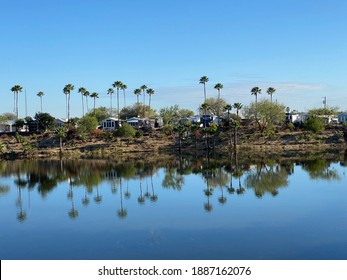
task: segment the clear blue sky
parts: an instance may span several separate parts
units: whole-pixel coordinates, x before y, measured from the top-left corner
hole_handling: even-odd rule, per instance
[[[40,109],[37,91],[44,91],[44,110],[58,117],[66,117],[65,97],[61,89],[70,82],[76,86],[71,96],[71,116],[81,116],[81,99],[76,90],[82,86],[99,93],[100,97],[97,101],[97,106],[109,106],[109,99],[106,92],[114,81],[119,80],[127,84],[127,105],[137,101],[132,91],[144,83],[155,90],[152,101],[153,107],[157,109],[175,104],[194,110],[203,102],[203,91],[198,79],[204,75],[208,76],[207,97],[216,97],[218,92],[212,87],[217,83],[225,84],[221,94],[229,103],[240,102],[246,105],[255,99],[250,94],[251,87],[258,86],[264,91],[258,98],[267,98],[265,91],[269,85],[277,89],[274,99],[293,109],[302,110],[323,106],[322,101],[326,95],[329,106],[339,106],[341,110],[347,110],[347,33],[347,0],[261,0],[216,0],[212,1],[180,0],[171,1],[147,0],[0,0],[0,113],[13,111],[13,95],[9,89],[17,83],[26,89],[28,101],[28,115],[32,116]],[[24,92],[19,99],[19,114],[24,118]],[[88,104],[92,108],[92,98]]]

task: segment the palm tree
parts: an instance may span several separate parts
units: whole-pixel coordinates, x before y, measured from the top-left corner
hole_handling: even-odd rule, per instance
[[[230,143],[230,149],[231,151],[232,143],[232,131],[230,127],[230,112],[232,109],[232,105],[228,104],[224,107],[225,112],[226,111],[227,111],[228,117],[228,127],[230,128],[230,132],[229,136],[231,137],[229,137]]]
[[[206,90],[205,85],[209,80],[207,76],[202,76],[199,81],[200,84],[203,84],[204,94],[204,102],[206,102]]]
[[[67,106],[67,119],[69,122],[70,116],[70,97],[71,91],[75,90],[74,89],[74,85],[70,84],[68,84],[64,87],[63,92],[66,96]]]
[[[218,99],[220,99],[220,90],[223,89],[223,84],[219,83],[218,83],[214,86],[215,90],[216,88],[218,92]]]
[[[84,94],[86,91],[87,90],[83,87],[81,87],[78,89],[78,93],[81,93],[82,101],[82,116],[84,116]]]
[[[134,93],[137,97],[137,104],[139,104],[139,95],[141,95],[141,89],[136,89],[135,88]]]
[[[89,109],[88,102],[88,97],[90,94],[91,93],[87,90],[83,93],[83,97],[84,95],[86,99],[86,111],[88,114]]]
[[[107,92],[108,95],[110,95],[110,115],[112,115],[112,95],[114,92],[115,91],[111,88],[109,88]]]
[[[21,93],[23,89],[22,86],[18,85],[16,85],[12,87],[11,90],[13,92],[14,96],[14,111],[16,115],[17,120],[18,118],[18,94],[20,91]]]
[[[89,96],[94,99],[94,112],[95,114],[96,104],[96,98],[99,98],[99,94],[95,92],[94,92]]]
[[[236,102],[236,103],[233,104],[233,108],[235,108],[237,113],[237,117],[239,117],[239,110],[241,110],[243,106],[241,103]]]
[[[154,90],[151,88],[147,89],[146,91],[149,96],[149,109],[151,106],[151,97],[154,93]]]
[[[147,88],[147,86],[146,85],[142,85],[140,88],[142,90],[143,94],[143,103],[145,106],[145,92]]]
[[[272,87],[270,87],[267,89],[267,93],[270,95],[271,101],[272,104],[272,95],[275,93],[276,89]]]
[[[255,95],[255,101],[257,104],[257,98],[258,94],[261,94],[261,89],[258,87],[253,87],[251,90],[251,95]]]
[[[124,107],[126,107],[126,99],[125,90],[127,89],[127,85],[123,83],[122,82],[121,89],[123,90],[124,100]]]
[[[112,84],[112,85],[115,89],[116,87],[117,93],[117,116],[119,120],[119,89],[121,88],[122,84],[122,82],[121,81],[117,81]]]
[[[40,103],[41,107],[40,105],[41,110],[41,114],[42,112],[42,97],[44,96],[44,92],[41,91],[37,93],[37,96],[40,97]]]

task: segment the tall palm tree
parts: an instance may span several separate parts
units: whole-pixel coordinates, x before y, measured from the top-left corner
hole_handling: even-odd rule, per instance
[[[135,88],[134,93],[137,97],[137,104],[139,104],[139,95],[141,95],[141,89],[136,89]]]
[[[37,93],[37,96],[40,97],[40,102],[41,114],[43,110],[42,109],[42,97],[44,96],[44,92],[41,91]]]
[[[145,106],[145,92],[147,88],[147,86],[146,85],[142,85],[140,88],[142,90],[143,94],[143,103]]]
[[[269,87],[267,90],[267,94],[269,94],[271,99],[271,104],[272,102],[272,95],[275,93],[276,89],[272,87]]]
[[[241,110],[243,106],[241,103],[236,102],[236,103],[233,104],[233,108],[235,108],[237,113],[237,117],[239,117],[239,110]]]
[[[66,96],[67,106],[67,119],[69,122],[70,116],[70,97],[71,91],[75,90],[74,89],[74,85],[70,84],[69,84],[65,85],[65,86],[63,90],[63,92]]]
[[[86,111],[88,114],[89,109],[88,102],[88,97],[90,94],[90,93],[87,89],[83,94],[84,97],[85,95],[86,103]]]
[[[115,91],[111,88],[110,87],[107,91],[107,94],[110,95],[110,115],[112,115],[112,95],[114,92]]]
[[[146,91],[149,96],[149,108],[151,108],[151,96],[156,92],[151,88],[147,89]]]
[[[199,81],[200,84],[203,84],[204,94],[204,102],[206,102],[206,89],[205,85],[209,80],[210,79],[206,76],[202,76]]]
[[[124,100],[124,107],[126,107],[126,99],[125,90],[127,89],[127,85],[123,83],[122,82],[121,89],[123,90]]]
[[[255,95],[255,101],[257,104],[257,98],[258,94],[261,94],[261,89],[258,87],[253,87],[251,90],[251,95]]]
[[[223,89],[223,84],[219,83],[218,83],[214,86],[215,90],[216,88],[218,92],[218,103],[220,99],[220,90]],[[220,108],[218,105],[218,113],[217,111],[218,117],[220,116]],[[218,119],[218,126],[219,124],[219,119],[220,119],[219,117]]]
[[[82,101],[82,116],[84,116],[84,94],[86,91],[87,90],[83,87],[81,87],[78,89],[78,93],[81,93]]]
[[[223,84],[219,83],[218,83],[214,86],[215,90],[216,88],[218,92],[218,99],[220,99],[220,90],[223,89]]]
[[[16,115],[17,120],[18,118],[18,94],[20,91],[21,93],[23,89],[22,86],[18,85],[16,85],[12,87],[11,90],[13,92],[14,96],[14,111]]]
[[[117,81],[112,84],[112,85],[115,89],[116,87],[117,93],[117,116],[119,120],[119,111],[120,113],[119,108],[119,89],[121,88],[122,84],[122,82],[121,81]]]
[[[99,98],[99,94],[95,92],[94,92],[89,96],[94,99],[94,113],[95,115],[96,103],[96,98]]]

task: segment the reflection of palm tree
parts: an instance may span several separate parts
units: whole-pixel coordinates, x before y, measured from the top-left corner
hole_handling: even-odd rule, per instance
[[[19,212],[17,213],[17,217],[18,221],[23,222],[26,220],[27,216],[26,212],[23,209],[22,196],[21,189],[23,186],[23,184],[17,184],[18,190],[18,195],[17,204],[19,207]],[[19,181],[22,183],[25,181],[21,180]]]
[[[224,197],[223,186],[219,187],[221,188],[221,195],[218,199],[219,203],[223,205],[224,204],[226,203],[227,199],[228,198]]]
[[[140,192],[140,196],[138,197],[138,201],[141,205],[142,204],[145,202],[145,199],[142,192],[142,178],[140,174],[140,186],[139,184]]]
[[[77,210],[75,208],[73,196],[72,183],[70,182],[69,188],[68,197],[71,201],[71,209],[68,213],[69,217],[72,219],[73,219],[77,218],[79,214]]]
[[[130,199],[131,194],[128,189],[128,179],[127,182],[127,188],[125,193],[125,197],[126,199]]]
[[[148,177],[146,177],[146,191],[144,195],[146,198],[149,198],[151,194],[150,195],[149,190],[148,187],[149,189],[148,182]]]
[[[98,186],[96,186],[96,197],[95,195],[94,200],[97,204],[101,203],[102,200],[102,196],[100,195],[99,194]]]
[[[90,201],[88,197],[87,196],[87,188],[85,188],[85,194],[83,199],[82,200],[83,205],[87,206],[88,205]]]
[[[119,218],[123,219],[124,218],[127,216],[127,210],[123,208],[123,199],[122,184],[121,177],[120,180],[120,209],[118,210],[118,214]]]
[[[153,176],[153,175],[152,173],[151,176],[151,181],[152,193],[150,199],[152,202],[156,202],[158,199],[158,197],[154,192]]]
[[[207,176],[206,181],[206,189],[204,191],[205,195],[207,198],[207,203],[204,204],[204,208],[207,212],[211,212],[213,209],[213,207],[211,203],[210,205],[210,201],[209,199],[212,194],[213,194],[212,190],[209,186],[209,179]]]

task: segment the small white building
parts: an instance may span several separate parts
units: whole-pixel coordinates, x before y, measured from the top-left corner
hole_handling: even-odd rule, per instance
[[[121,126],[120,123],[119,119],[110,117],[105,119],[100,122],[101,128],[103,130],[110,131],[118,129]]]

